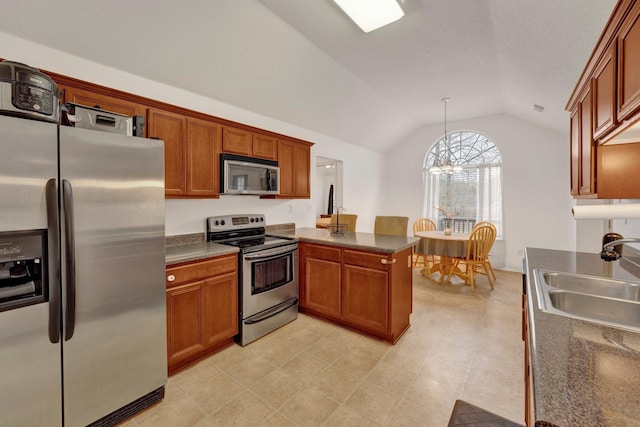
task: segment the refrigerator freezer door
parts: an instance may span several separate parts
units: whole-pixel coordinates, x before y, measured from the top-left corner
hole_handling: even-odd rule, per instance
[[[62,424],[60,345],[49,341],[49,302],[0,312],[0,397],[0,426],[53,426]],[[10,117],[0,116],[0,211],[0,232],[28,230],[46,230],[48,225],[45,190],[48,180],[57,177],[57,133],[55,124]],[[56,266],[49,266],[54,275],[58,270]],[[49,280],[52,287],[58,282]]]
[[[83,129],[60,127],[60,178],[69,193],[61,198],[65,200],[61,215],[61,223],[73,216],[73,241],[66,240],[63,224],[62,252],[63,311],[75,304],[74,316],[64,315],[63,354],[64,376],[64,414],[66,426],[84,426],[114,411],[165,384],[167,379],[166,340],[164,212],[164,158],[162,141],[130,137]],[[70,257],[74,257],[75,271],[75,289],[69,289],[67,281],[73,272],[67,271]]]

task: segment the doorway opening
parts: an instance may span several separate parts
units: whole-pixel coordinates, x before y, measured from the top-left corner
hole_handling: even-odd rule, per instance
[[[339,160],[324,157],[320,156],[316,156],[316,189],[315,194],[316,218],[327,217],[336,212],[337,207],[343,207],[342,174],[343,162]]]

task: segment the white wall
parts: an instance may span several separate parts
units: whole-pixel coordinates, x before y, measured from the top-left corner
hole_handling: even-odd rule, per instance
[[[377,213],[384,156],[360,147],[287,123],[253,112],[117,70],[0,32],[0,57],[27,64],[32,66],[143,96],[264,129],[292,136],[315,143],[311,151],[311,200],[262,200],[255,196],[223,196],[218,200],[166,200],[166,236],[205,231],[204,222],[205,217],[232,213],[265,213],[268,224],[295,222],[297,227],[313,227],[315,223],[315,156],[319,155],[343,161],[343,201],[349,212],[359,213],[358,231],[373,232],[373,216]]]
[[[629,219],[627,220],[576,220],[578,232],[576,242],[576,250],[584,252],[597,253],[601,251],[603,233],[616,232],[621,234],[627,238],[640,238],[640,219]],[[576,204],[583,205],[606,204],[640,203],[640,200],[624,199],[607,199],[597,200],[586,199],[582,200],[577,200]],[[631,244],[632,247],[640,250],[640,244]]]
[[[504,241],[497,241],[492,252],[493,266],[519,271],[521,267],[522,252],[525,247],[538,247],[554,249],[575,250],[575,222],[571,215],[572,200],[569,193],[569,143],[565,138],[509,115],[492,115],[448,123],[448,131],[469,130],[484,134],[496,144],[502,155],[504,176],[503,187],[504,209]],[[425,156],[434,142],[443,136],[443,126],[439,124],[422,128],[394,150],[387,158],[383,211],[389,215],[406,215],[410,217],[410,223],[421,216],[423,187],[422,169]]]

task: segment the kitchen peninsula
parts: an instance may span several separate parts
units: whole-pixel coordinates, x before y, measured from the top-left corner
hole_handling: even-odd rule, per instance
[[[413,247],[420,239],[413,237],[354,232],[348,232],[340,236],[333,236],[327,229],[301,228],[294,231],[270,233],[295,238],[299,241],[300,289],[300,310],[341,324],[395,343],[410,326],[410,315],[412,311],[412,257]]]

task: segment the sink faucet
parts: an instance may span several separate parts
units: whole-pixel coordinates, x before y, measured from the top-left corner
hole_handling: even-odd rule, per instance
[[[615,246],[625,243],[640,242],[640,238],[620,238],[615,240],[608,242],[603,245],[602,250],[600,254],[601,259],[608,261],[613,261],[619,259],[622,255],[616,251]]]

